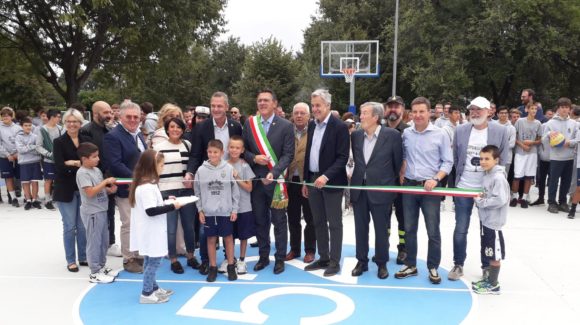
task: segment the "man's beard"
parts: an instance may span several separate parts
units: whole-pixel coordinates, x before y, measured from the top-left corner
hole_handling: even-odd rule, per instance
[[[470,120],[473,125],[478,126],[479,126],[485,123],[487,119],[485,116],[482,116],[478,118],[471,117],[471,119]]]
[[[392,121],[397,121],[399,119],[399,115],[398,114],[393,112],[388,115],[388,120],[394,122]]]

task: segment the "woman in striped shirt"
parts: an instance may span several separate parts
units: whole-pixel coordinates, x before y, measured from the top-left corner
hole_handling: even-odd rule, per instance
[[[187,127],[181,118],[171,118],[165,122],[164,127],[165,131],[168,136],[167,140],[154,144],[153,149],[164,154],[165,159],[163,171],[160,177],[159,185],[163,198],[166,199],[170,196],[176,197],[193,195],[193,189],[185,187],[183,183],[191,148],[189,141],[181,139]],[[171,261],[171,270],[175,273],[180,274],[184,273],[183,267],[177,258],[176,249],[176,236],[178,219],[180,219],[184,234],[185,244],[187,252],[187,265],[198,269],[199,264],[194,255],[195,247],[195,242],[194,221],[197,213],[195,204],[188,204],[179,209],[167,213],[167,230],[169,257]]]

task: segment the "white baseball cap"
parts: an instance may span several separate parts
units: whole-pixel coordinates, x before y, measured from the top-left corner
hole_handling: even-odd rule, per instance
[[[489,109],[490,107],[490,101],[485,98],[481,96],[478,96],[469,103],[468,109],[469,109],[473,106],[477,107],[481,109]]]
[[[196,106],[195,111],[195,112],[197,115],[202,114],[206,114],[204,115],[209,116],[210,112],[210,109],[208,107],[204,106]]]

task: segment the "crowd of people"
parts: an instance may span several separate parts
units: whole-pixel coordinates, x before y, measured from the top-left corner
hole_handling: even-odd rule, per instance
[[[473,99],[465,109],[448,103],[432,106],[428,98],[416,97],[406,110],[404,99],[393,95],[385,103],[367,102],[360,106],[358,116],[331,110],[332,96],[325,88],[313,91],[310,103],[296,103],[287,120],[274,92],[265,88],[257,93],[255,112],[246,118],[237,107],[230,107],[228,95],[218,91],[211,96],[209,107],[165,104],[157,113],[148,101],[139,105],[129,100],[113,105],[98,100],[91,107],[92,121],[85,120],[82,107],[38,112],[34,119],[24,116],[17,119],[14,110],[5,106],[0,112],[0,170],[7,187],[9,204],[20,207],[16,191],[19,182],[24,194],[24,209],[41,209],[38,185],[44,179],[44,208],[59,211],[62,217],[64,248],[68,271],[79,272],[79,266],[89,266],[91,283],[112,283],[118,273],[106,265],[106,255],[122,256],[124,271],[144,274],[140,303],[166,303],[173,291],[159,287],[154,277],[163,257],[169,257],[172,272],[183,275],[184,269],[178,257],[185,256],[188,267],[196,269],[212,283],[221,272],[232,282],[247,272],[246,257],[248,240],[256,236],[259,258],[253,269],[256,273],[270,266],[270,231],[273,225],[274,243],[274,274],[284,273],[286,261],[302,257],[304,242],[305,271],[323,270],[327,278],[341,272],[344,207],[354,213],[357,264],[350,274],[361,277],[371,261],[378,266],[377,278],[387,279],[391,228],[391,211],[395,210],[398,237],[396,263],[403,266],[394,275],[398,280],[417,275],[417,233],[421,211],[428,235],[427,276],[434,285],[442,282],[438,270],[441,258],[440,214],[445,208],[444,196],[431,194],[434,188],[449,187],[452,193],[455,218],[452,267],[447,279],[454,281],[461,279],[467,255],[467,235],[474,206],[479,208],[482,279],[473,283],[475,293],[499,294],[498,274],[505,250],[502,228],[506,222],[509,207],[542,205],[548,178],[548,212],[564,212],[573,219],[580,196],[575,174],[580,163],[576,151],[580,111],[568,98],[559,98],[554,110],[541,108],[532,89],[522,90],[520,108],[497,107],[483,96]],[[376,253],[369,259],[369,224],[373,220]],[[366,187],[401,186],[398,192],[364,189]],[[120,216],[120,248],[116,243],[115,212]],[[540,196],[532,202],[529,190],[536,183]],[[224,260],[218,264],[219,236],[224,248]],[[199,199],[193,204],[179,200],[194,195]],[[462,190],[476,191],[477,195],[461,195]],[[234,239],[240,240],[240,250],[236,255]]]

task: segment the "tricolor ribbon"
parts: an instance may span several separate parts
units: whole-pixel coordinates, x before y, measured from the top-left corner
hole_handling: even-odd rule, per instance
[[[257,115],[249,118],[249,125],[254,139],[261,154],[269,158],[268,167],[270,171],[274,168],[278,161],[277,157],[269,142],[261,122],[261,117],[258,113]],[[278,177],[273,196],[271,207],[278,209],[283,209],[287,207],[288,203],[287,187],[283,175],[287,174],[285,169]]]

